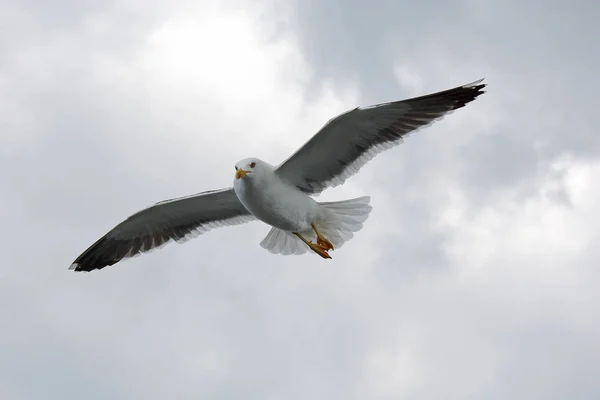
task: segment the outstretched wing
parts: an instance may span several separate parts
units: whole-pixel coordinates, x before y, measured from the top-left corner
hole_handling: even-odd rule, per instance
[[[160,247],[172,240],[181,243],[216,227],[241,224],[255,219],[245,208],[238,199],[232,188],[205,192],[190,196],[160,202],[131,216],[115,227],[91,246],[76,259],[69,268],[78,271],[90,271],[112,265],[122,260]]]
[[[283,179],[292,184],[302,191],[309,194],[318,194],[329,186],[339,186],[377,154],[401,143],[406,135],[438,120],[454,110],[461,108],[481,95],[485,86],[482,79],[472,83],[436,93],[414,98],[351,110],[332,119],[302,147],[276,169],[276,173]]]

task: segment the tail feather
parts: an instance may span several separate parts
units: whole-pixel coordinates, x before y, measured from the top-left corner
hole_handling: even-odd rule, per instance
[[[275,254],[289,255],[293,254],[298,255],[305,253],[309,248],[294,235],[289,232],[273,227],[260,244],[264,248]]]
[[[315,224],[320,233],[330,241],[336,250],[353,237],[355,232],[359,231],[368,217],[372,209],[369,196],[333,202],[319,202],[320,211]],[[262,247],[275,254],[289,255],[291,254],[300,255],[305,253],[309,250],[308,246],[292,233],[273,227],[260,244]],[[316,240],[316,235],[313,230],[305,232],[300,232],[306,239],[315,242]]]

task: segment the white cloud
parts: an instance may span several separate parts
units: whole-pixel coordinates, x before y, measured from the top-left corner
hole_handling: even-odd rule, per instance
[[[487,266],[496,260],[504,259],[502,270],[519,274],[528,273],[534,285],[549,279],[564,282],[573,274],[578,275],[577,266],[571,264],[588,246],[598,232],[598,228],[588,222],[599,216],[600,210],[595,200],[600,194],[593,183],[600,175],[600,164],[561,158],[551,165],[551,169],[544,172],[538,179],[538,189],[533,196],[523,200],[518,198],[519,188],[511,188],[499,193],[495,202],[474,213],[468,211],[470,204],[466,203],[449,207],[449,211],[459,209],[464,217],[448,221],[454,234],[452,242],[448,244],[447,251],[457,265],[466,271],[490,277]],[[552,194],[561,188],[565,190],[567,202],[559,201]],[[555,173],[563,170],[562,174]]]

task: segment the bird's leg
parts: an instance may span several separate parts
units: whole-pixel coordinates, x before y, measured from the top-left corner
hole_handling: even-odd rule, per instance
[[[322,258],[329,259],[332,257],[327,253],[327,249],[318,244],[315,244],[305,239],[301,234],[297,232],[293,232],[296,236],[300,238],[305,244],[309,246],[309,248],[322,257]]]
[[[317,229],[314,223],[311,225],[317,236],[317,244],[321,247],[325,249],[326,251],[331,250],[335,249],[334,248],[333,244],[327,239],[323,236],[321,234]]]

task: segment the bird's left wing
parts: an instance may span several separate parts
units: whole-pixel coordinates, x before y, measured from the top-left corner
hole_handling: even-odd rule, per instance
[[[362,108],[357,108],[333,118],[302,147],[275,170],[278,176],[308,194],[317,194],[330,186],[339,186],[377,154],[401,143],[406,135],[433,122],[473,101],[484,92],[485,84],[481,84],[483,79],[472,83],[424,96]]]
[[[115,227],[91,246],[76,259],[69,268],[78,271],[90,271],[112,265],[123,259],[137,255],[162,246],[172,240],[180,243],[216,227],[241,224],[255,219],[240,202],[232,188],[205,192],[194,195],[171,200],[162,201],[131,216]]]

